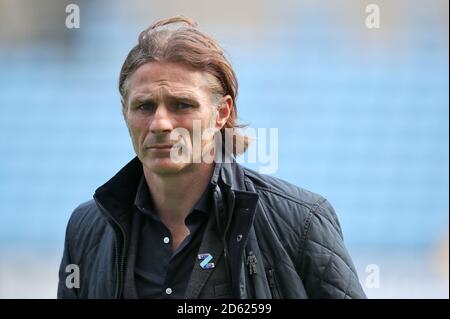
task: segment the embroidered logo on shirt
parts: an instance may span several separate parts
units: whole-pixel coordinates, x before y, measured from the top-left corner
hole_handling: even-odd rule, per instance
[[[215,264],[211,262],[210,264],[210,262],[213,258],[211,254],[207,253],[203,253],[205,254],[198,254],[198,259],[203,261],[200,263],[200,267],[204,269],[210,269],[215,267]]]

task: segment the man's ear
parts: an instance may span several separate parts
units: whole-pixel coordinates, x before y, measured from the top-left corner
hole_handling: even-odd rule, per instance
[[[228,120],[231,114],[232,108],[234,107],[233,102],[233,101],[230,95],[225,95],[222,99],[220,104],[217,110],[216,121],[216,128],[219,130],[223,128]]]

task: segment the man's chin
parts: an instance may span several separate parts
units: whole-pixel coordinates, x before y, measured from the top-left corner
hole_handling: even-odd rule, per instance
[[[177,163],[172,161],[170,157],[166,157],[162,158],[156,158],[146,159],[144,163],[145,167],[151,172],[155,174],[167,175],[168,174],[176,174],[182,171],[188,164],[182,163]]]

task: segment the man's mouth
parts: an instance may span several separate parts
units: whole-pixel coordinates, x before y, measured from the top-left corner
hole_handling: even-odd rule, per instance
[[[153,145],[148,147],[148,149],[157,150],[167,150],[172,148],[173,146],[174,145],[164,144],[161,144],[157,145]]]

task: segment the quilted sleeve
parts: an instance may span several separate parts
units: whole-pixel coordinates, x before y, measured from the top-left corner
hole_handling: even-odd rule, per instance
[[[304,227],[302,248],[299,259],[302,279],[309,298],[334,298],[336,299],[367,298],[360,284],[351,258],[344,244],[341,228],[333,207],[326,200],[322,198],[310,212],[308,219]]]

